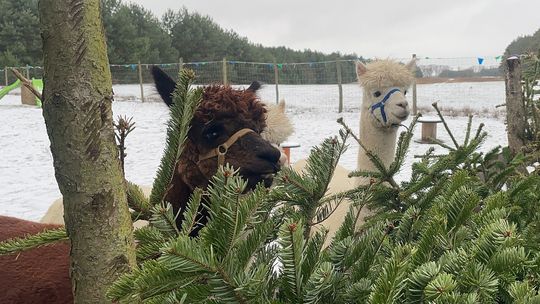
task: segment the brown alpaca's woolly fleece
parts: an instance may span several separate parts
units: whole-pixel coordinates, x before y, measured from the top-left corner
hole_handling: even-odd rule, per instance
[[[250,128],[259,133],[266,127],[265,117],[266,111],[264,104],[260,101],[255,92],[244,90],[236,90],[229,86],[212,85],[205,88],[203,94],[202,102],[194,113],[194,117],[191,124],[200,123],[204,124],[217,118],[229,117],[233,117],[246,128]]]
[[[406,88],[411,85],[414,79],[414,75],[407,66],[392,60],[378,60],[370,63],[366,64],[367,71],[359,77],[359,82],[362,87],[369,89],[376,89],[394,87]]]
[[[56,304],[73,303],[73,299],[69,274],[69,255],[70,247],[67,241],[25,251],[18,254],[0,256],[0,304],[21,304],[52,303]],[[28,234],[35,234],[44,230],[62,227],[59,225],[43,224],[5,216],[0,216],[0,242],[11,238],[24,236]]]

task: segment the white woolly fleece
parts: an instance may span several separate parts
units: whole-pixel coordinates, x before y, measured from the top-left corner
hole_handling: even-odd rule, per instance
[[[414,66],[414,62],[404,65],[398,62],[391,60],[378,60],[367,64],[363,68],[358,65],[357,72],[358,80],[361,86],[366,90],[394,87],[409,87],[412,83],[414,79],[414,75],[411,71],[411,66]]]

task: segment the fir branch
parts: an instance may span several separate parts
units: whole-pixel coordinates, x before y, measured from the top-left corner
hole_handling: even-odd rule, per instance
[[[431,143],[436,144],[450,151],[455,151],[456,149],[446,144],[440,140],[438,139],[431,139]]]
[[[160,230],[155,227],[151,226],[145,226],[135,230],[134,233],[135,238],[138,242],[137,251],[137,260],[140,262],[151,259],[157,259],[161,254],[163,245],[169,240]]]
[[[308,224],[311,226],[315,226],[322,223],[332,215],[337,209],[346,199],[346,194],[338,194],[332,195],[330,201],[327,199],[321,202],[320,206],[316,209],[316,215],[314,219],[315,221]]]
[[[493,303],[494,299],[497,294],[498,280],[493,272],[486,266],[477,262],[472,262],[464,268],[464,271],[458,276],[457,280],[459,288],[468,291],[475,291],[480,299],[481,302],[488,303]]]
[[[440,267],[436,262],[431,261],[423,264],[416,268],[409,277],[408,284],[408,289],[407,302],[412,303],[423,303],[426,301],[424,291],[430,282],[438,275],[440,271]]]
[[[482,133],[483,127],[486,126],[482,123],[481,123],[478,128],[475,134],[474,139],[476,139],[480,138],[480,137]]]
[[[415,116],[408,127],[406,132],[402,132],[398,138],[396,151],[393,162],[389,165],[389,175],[388,177],[390,184],[395,183],[393,176],[400,170],[402,166],[409,149],[410,144],[413,136],[413,131],[416,125],[418,120],[421,116],[420,114]],[[399,187],[394,187],[395,189],[399,189]]]
[[[191,90],[190,86],[193,82],[195,78],[194,72],[190,70],[184,69],[180,71],[180,78],[173,95],[173,99],[174,103],[171,107],[171,117],[168,123],[167,130],[166,148],[159,167],[157,171],[157,175],[154,181],[150,198],[150,204],[155,205],[161,203],[165,195],[166,190],[171,181],[176,164],[189,130],[192,117],[202,97],[202,88]]]
[[[179,235],[180,233],[176,224],[175,220],[176,216],[174,215],[172,205],[167,202],[163,202],[158,205],[154,206],[151,211],[152,213],[150,220],[151,225],[158,229],[162,232],[167,234],[168,236],[173,237]]]
[[[122,171],[125,179],[125,158],[127,155],[125,152],[126,148],[125,141],[127,137],[135,128],[135,124],[132,117],[127,118],[127,116],[121,117],[123,116],[118,116],[116,122],[112,122],[115,129],[115,136],[119,150],[119,154],[121,165]]]
[[[370,296],[370,303],[396,303],[403,302],[403,299],[406,288],[406,277],[409,266],[410,257],[412,248],[407,246],[402,247],[400,246],[394,249],[391,258],[386,261],[378,278],[375,282],[373,287],[373,291]]]
[[[186,209],[183,214],[184,218],[182,222],[180,230],[182,235],[189,235],[193,228],[198,224],[197,219],[198,214],[202,199],[203,194],[203,190],[197,187],[193,192],[190,198]]]
[[[331,263],[327,262],[320,263],[307,282],[304,292],[303,303],[309,304],[318,303],[329,303],[335,299],[335,284],[340,280],[342,275],[334,270]]]
[[[436,102],[431,105],[436,109],[437,114],[442,121],[445,128],[456,148],[456,149],[459,148],[459,145],[444,118],[440,111]]]
[[[431,280],[425,288],[424,292],[426,300],[426,302],[431,302],[436,301],[439,299],[445,299],[445,297],[453,295],[453,292],[456,288],[457,284],[452,275],[445,273],[439,273],[436,277]]]
[[[288,221],[281,225],[279,243],[281,247],[279,251],[279,258],[283,265],[283,268],[281,276],[282,288],[281,292],[289,301],[296,302],[300,301],[302,294],[302,253],[304,246],[303,230],[302,227],[305,226],[301,223],[296,223],[292,221]]]
[[[151,217],[151,210],[152,206],[150,204],[148,199],[139,186],[126,180],[126,191],[128,206],[135,211],[132,214],[133,221],[134,220],[142,219],[147,220]]]
[[[464,141],[464,144],[465,146],[468,145],[471,132],[472,120],[473,116],[469,114],[468,117],[468,121],[467,126],[466,133]]]
[[[303,284],[306,284],[314,274],[314,271],[316,271],[317,266],[320,262],[320,258],[325,240],[326,239],[327,231],[323,229],[321,233],[317,232],[308,240],[306,245],[302,253],[303,259],[301,267],[301,275],[303,279]]]
[[[64,241],[69,239],[66,231],[64,227],[61,228],[51,229],[40,232],[39,233],[22,237],[10,239],[0,242],[0,255],[5,255],[17,253],[34,248],[48,245],[60,241]]]
[[[386,177],[390,175],[389,174],[388,171],[381,158],[366,147],[361,141],[352,131],[348,125],[346,124],[342,118],[340,118],[336,121],[344,128],[347,133],[351,135],[360,146],[366,153],[366,155],[370,160],[382,176]]]

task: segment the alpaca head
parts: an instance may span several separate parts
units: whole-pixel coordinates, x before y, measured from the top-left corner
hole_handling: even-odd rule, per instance
[[[271,185],[273,174],[279,170],[279,164],[280,152],[267,141],[262,138],[260,134],[266,126],[265,117],[267,111],[256,95],[256,90],[261,86],[257,83],[253,83],[247,90],[235,90],[229,86],[213,85],[204,88],[202,100],[195,112],[184,148],[179,160],[177,170],[178,178],[192,190],[196,187],[205,188],[211,177],[218,171],[218,157],[201,158],[201,156],[207,155],[225,143],[242,129],[249,129],[247,133],[239,136],[237,140],[230,144],[224,156],[224,162],[239,170],[239,174],[248,182],[248,189],[253,189],[260,181],[267,187]],[[175,81],[159,68],[155,67],[152,70],[157,90],[167,105],[171,106],[173,102],[171,95],[175,87]]]
[[[406,65],[390,60],[378,60],[365,65],[359,61],[356,68],[358,80],[364,91],[362,110],[368,112],[371,123],[380,128],[390,128],[398,125],[408,118],[409,114],[409,110],[408,103],[405,96],[414,79],[413,72],[415,65],[414,60]]]

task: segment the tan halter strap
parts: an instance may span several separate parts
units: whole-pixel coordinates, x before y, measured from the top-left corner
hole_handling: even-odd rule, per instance
[[[249,133],[256,132],[251,129],[245,128],[240,130],[235,133],[225,142],[214,149],[205,154],[199,155],[198,162],[218,156],[218,166],[223,166],[225,163],[225,155],[230,147],[240,138],[245,135]]]

